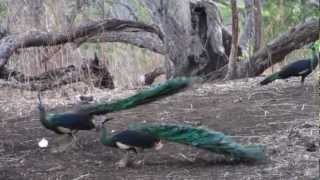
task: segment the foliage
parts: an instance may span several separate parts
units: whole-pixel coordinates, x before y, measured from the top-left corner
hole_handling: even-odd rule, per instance
[[[1,0],[0,1],[0,20],[4,18],[7,14],[7,6],[5,1]]]
[[[313,17],[320,17],[320,11],[316,6],[308,4],[305,0],[284,0],[272,1],[262,1],[263,31],[264,43],[268,42],[274,38],[279,35],[279,33],[287,31],[290,27],[294,26],[299,23],[304,21],[308,18]],[[221,3],[217,3],[219,9],[223,19],[224,24],[231,24],[231,11],[230,6]],[[239,10],[242,15],[240,19],[240,22],[244,23],[244,19],[243,16],[245,8],[244,5],[243,0],[238,2],[238,6]]]
[[[299,23],[305,21],[309,17],[320,17],[320,12],[317,7],[307,4],[306,1],[296,0],[280,0],[278,1],[263,1],[262,7],[263,5],[262,11],[264,27],[264,35],[266,42],[276,37],[280,33],[286,31],[291,27]]]

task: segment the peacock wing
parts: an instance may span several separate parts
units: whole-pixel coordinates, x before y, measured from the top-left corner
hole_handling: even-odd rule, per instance
[[[51,124],[53,124],[58,127],[62,127],[70,129],[81,130],[89,130],[94,128],[94,125],[91,120],[92,119],[91,116],[74,113],[65,113],[61,114],[55,114],[51,116],[48,120],[49,120]]]
[[[128,130],[121,132],[113,136],[112,140],[114,141],[112,142],[119,142],[126,145],[133,147],[146,148],[152,148],[154,145],[158,140],[158,139],[148,134],[140,132]]]

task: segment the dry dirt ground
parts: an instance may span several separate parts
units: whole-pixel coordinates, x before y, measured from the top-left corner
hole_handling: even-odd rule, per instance
[[[319,130],[317,126],[319,122],[319,101],[316,80],[310,76],[304,87],[300,87],[299,80],[278,81],[267,86],[261,87],[257,84],[261,78],[234,81],[223,83],[196,85],[179,94],[145,105],[133,109],[107,115],[116,118],[108,124],[110,130],[118,131],[126,128],[128,123],[137,122],[167,122],[201,124],[231,136],[239,143],[247,144],[256,143],[266,145],[267,161],[252,163],[234,162],[222,156],[179,144],[166,143],[163,149],[157,152],[151,151],[145,151],[145,164],[117,170],[114,163],[120,159],[124,152],[104,146],[99,143],[97,131],[78,133],[78,139],[83,148],[73,148],[63,153],[51,154],[49,148],[41,149],[37,146],[39,140],[43,137],[47,138],[50,144],[57,135],[43,128],[39,121],[36,106],[35,94],[31,92],[23,92],[2,88],[0,94],[0,180],[44,180],[49,179],[60,180],[77,180],[96,179],[100,180],[135,179],[147,180],[182,179],[206,180],[211,179],[224,179],[231,180],[240,179],[251,180],[268,179],[303,180],[312,179],[319,176]],[[60,111],[77,103],[75,96],[71,91],[62,92],[51,91],[44,95],[45,105],[52,111]],[[99,100],[118,99],[134,92],[128,91],[115,90],[111,92],[98,91],[92,91]],[[59,93],[64,95],[58,99]],[[142,158],[140,154],[136,159]]]

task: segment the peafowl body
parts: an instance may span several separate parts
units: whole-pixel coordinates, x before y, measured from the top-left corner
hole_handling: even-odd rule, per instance
[[[222,133],[214,131],[209,129],[198,127],[194,127],[186,125],[169,124],[151,123],[141,123],[139,124],[131,124],[129,127],[130,130],[147,133],[159,139],[182,144],[188,145],[199,148],[204,149],[209,151],[226,155],[238,160],[261,160],[265,159],[264,150],[263,146],[257,145],[250,145],[244,146],[234,142],[231,138],[226,136]]]
[[[299,60],[288,65],[282,68],[280,71],[270,75],[271,76],[266,77],[263,81],[260,82],[260,85],[265,85],[277,79],[286,79],[295,76],[301,76],[301,84],[303,84],[306,77],[316,68],[318,64],[319,58],[316,53],[316,49],[313,45],[312,48],[313,58],[309,59],[307,59]]]
[[[161,144],[160,139],[159,139],[146,133],[130,130],[125,130],[118,133],[110,137],[108,136],[107,131],[105,126],[103,126],[101,135],[100,139],[101,143],[107,146],[118,148],[124,150],[128,150],[137,153],[139,149],[148,149],[152,148],[159,149],[163,146]]]
[[[159,99],[166,96],[171,95],[188,86],[191,80],[187,78],[175,78],[167,81],[154,87],[144,90],[132,96],[119,100],[112,102],[107,102],[88,106],[84,107],[77,111],[64,113],[47,114],[45,109],[41,101],[40,93],[38,94],[38,98],[39,102],[38,106],[40,113],[40,120],[43,126],[48,129],[53,131],[58,134],[68,134],[72,136],[74,132],[75,133],[80,130],[90,130],[96,128],[92,120],[95,115],[101,115],[105,114],[135,107],[139,105],[151,102]]]
[[[149,149],[153,148],[157,150],[161,149],[163,145],[162,144],[159,138],[157,138],[149,134],[132,130],[125,130],[118,133],[112,136],[108,136],[107,130],[103,123],[101,136],[100,137],[100,142],[104,145],[111,147],[117,148],[122,150],[126,150],[127,152],[126,156],[117,163],[119,167],[124,167],[127,165],[128,161],[128,152],[131,151],[135,152],[137,155],[138,151],[138,150]]]
[[[47,114],[45,109],[41,101],[40,92],[38,95],[39,104],[38,106],[40,113],[40,120],[42,124],[44,127],[53,131],[58,134],[67,134],[71,135],[79,130],[90,130],[94,128],[95,128],[95,126],[93,122],[92,123],[93,116],[85,113],[75,112],[66,113],[58,114]]]

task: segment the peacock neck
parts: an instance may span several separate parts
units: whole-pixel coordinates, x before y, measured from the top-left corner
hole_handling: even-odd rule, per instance
[[[47,120],[47,115],[44,107],[40,107],[42,108],[39,108],[40,112],[40,120],[43,125],[48,128],[50,127],[50,125],[48,121]]]
[[[319,59],[320,53],[319,56],[317,54],[315,49],[312,49],[312,51],[313,57],[311,63],[312,61],[312,67],[314,70],[317,66],[319,62]]]
[[[111,137],[108,136],[110,135],[108,135],[106,127],[103,125],[102,126],[102,127],[100,139],[101,143],[108,146],[113,146],[113,143]]]

